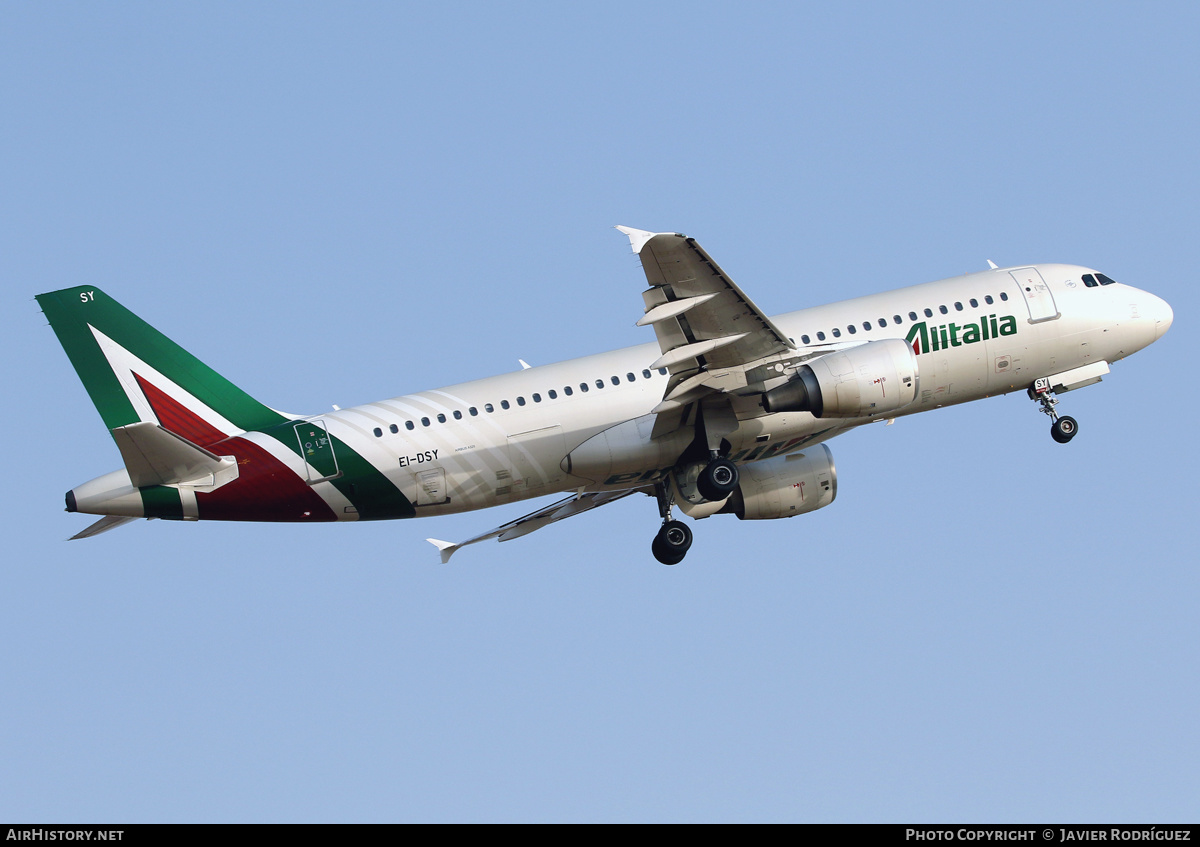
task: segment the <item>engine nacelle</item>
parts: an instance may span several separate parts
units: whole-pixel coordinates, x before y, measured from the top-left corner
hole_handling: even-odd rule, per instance
[[[913,349],[903,339],[887,339],[823,355],[801,366],[789,381],[764,393],[764,407],[769,412],[807,411],[818,417],[864,417],[894,411],[916,400],[919,384],[918,363]]]
[[[739,466],[739,485],[719,512],[736,514],[740,520],[775,519],[789,517],[814,511],[833,502],[837,491],[836,471],[830,450],[822,443],[801,452]]]

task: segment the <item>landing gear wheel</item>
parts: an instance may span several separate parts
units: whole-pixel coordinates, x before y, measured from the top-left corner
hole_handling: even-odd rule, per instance
[[[652,542],[652,553],[659,562],[666,565],[676,565],[683,559],[691,545],[693,538],[692,532],[687,525],[679,521],[670,520],[664,524]]]
[[[737,487],[739,479],[739,473],[736,465],[727,459],[717,458],[708,464],[700,474],[696,484],[698,491],[703,498],[711,502],[716,502],[726,499]]]
[[[1078,426],[1074,418],[1067,416],[1063,416],[1057,418],[1052,425],[1051,430],[1052,438],[1059,443],[1067,443],[1077,434]]]

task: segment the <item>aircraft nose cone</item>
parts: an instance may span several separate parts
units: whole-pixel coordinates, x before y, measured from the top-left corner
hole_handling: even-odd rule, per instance
[[[1155,329],[1155,340],[1162,337],[1170,327],[1173,321],[1173,310],[1167,302],[1153,295],[1147,309],[1147,316],[1154,321]]]

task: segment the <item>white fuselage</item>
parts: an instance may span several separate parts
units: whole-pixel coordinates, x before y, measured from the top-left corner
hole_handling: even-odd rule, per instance
[[[791,360],[890,338],[921,340],[917,399],[898,411],[862,418],[817,418],[807,412],[767,414],[750,399],[737,406],[740,427],[728,437],[734,462],[751,462],[819,442],[880,417],[890,418],[1028,388],[1036,379],[1096,363],[1114,362],[1150,344],[1170,326],[1170,308],[1155,295],[1118,283],[1087,287],[1081,279],[1090,269],[1069,265],[1049,264],[986,271],[784,314],[772,320],[799,348]],[[648,368],[662,351],[651,343],[394,398],[320,415],[327,429],[386,474],[415,506],[418,516],[466,511],[560,491],[632,488],[666,472],[653,462],[599,479],[574,476],[564,468],[568,454],[600,432],[637,418],[647,438],[653,417],[649,413],[663,398],[668,376]],[[1026,291],[1018,280],[1032,268],[1045,284]]]

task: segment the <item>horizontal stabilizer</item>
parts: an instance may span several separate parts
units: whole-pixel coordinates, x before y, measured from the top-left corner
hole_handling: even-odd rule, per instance
[[[102,518],[67,540],[75,540],[95,536],[124,525],[138,519],[133,517],[115,516],[110,515]]]
[[[150,422],[140,422],[112,429],[112,433],[126,466],[133,486],[139,488],[151,486],[187,483],[202,486],[226,482],[237,477],[236,459],[231,456],[218,456],[178,435]]]

